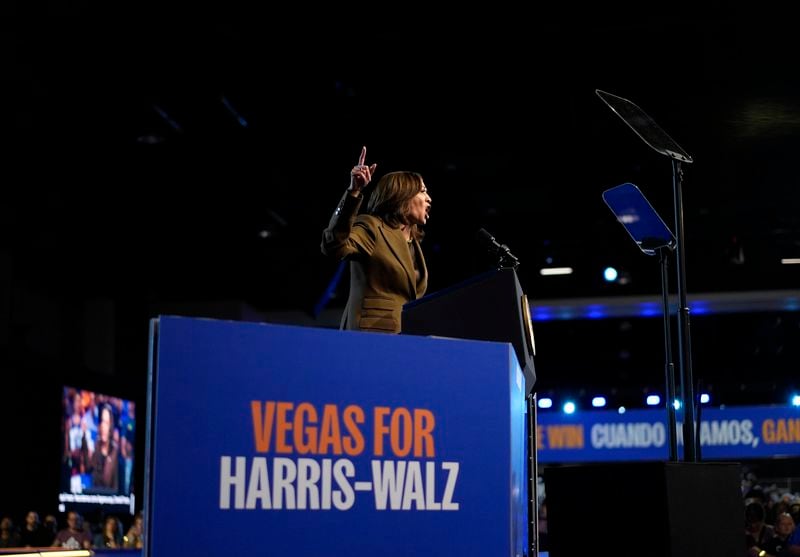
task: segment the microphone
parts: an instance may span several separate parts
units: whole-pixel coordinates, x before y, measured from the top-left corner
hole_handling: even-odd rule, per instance
[[[505,258],[511,259],[514,263],[515,267],[519,262],[518,258],[511,253],[509,248],[504,244],[500,244],[485,228],[480,228],[478,231],[478,238],[483,242],[489,246],[491,252],[498,253],[500,254],[500,262],[501,264]]]

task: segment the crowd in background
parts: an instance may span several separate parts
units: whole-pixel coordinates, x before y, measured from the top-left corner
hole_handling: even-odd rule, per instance
[[[782,492],[776,489],[764,489],[759,486],[747,492],[744,500],[745,538],[746,557],[785,557],[793,555],[800,555],[800,530],[797,526],[800,522],[800,496],[787,491]]]
[[[19,526],[10,516],[3,516],[0,520],[0,548],[28,548],[59,547],[67,549],[103,549],[142,548],[144,543],[143,517],[141,513],[136,514],[127,525],[117,515],[105,515],[95,522],[85,520],[79,512],[71,511],[65,514],[65,523],[60,526],[55,515],[46,515],[42,521],[37,511],[29,511]]]

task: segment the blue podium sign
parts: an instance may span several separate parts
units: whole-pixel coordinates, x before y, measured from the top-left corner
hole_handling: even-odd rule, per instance
[[[161,316],[152,320],[145,505],[148,534],[146,554],[155,557],[185,555],[354,556],[411,556],[449,554],[482,556],[522,556],[527,546],[527,516],[524,378],[510,344]]]

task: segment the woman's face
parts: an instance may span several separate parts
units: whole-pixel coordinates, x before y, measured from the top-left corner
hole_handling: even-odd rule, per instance
[[[428,218],[431,205],[431,197],[428,195],[426,186],[423,181],[421,189],[414,197],[409,200],[408,205],[407,218],[410,224],[424,225]]]
[[[117,529],[117,523],[115,519],[110,517],[106,519],[105,526],[105,532],[108,534],[112,534],[116,533]]]
[[[101,413],[101,417],[98,434],[101,440],[106,441],[110,440],[111,422],[111,415],[109,409],[104,407]]]
[[[776,522],[775,529],[778,534],[783,537],[787,536],[793,532],[795,526],[793,518],[788,514],[783,513],[779,516]]]

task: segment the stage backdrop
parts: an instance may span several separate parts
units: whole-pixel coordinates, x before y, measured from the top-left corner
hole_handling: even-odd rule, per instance
[[[182,555],[359,556],[409,556],[449,554],[468,556],[510,556],[523,554],[527,545],[527,529],[524,379],[512,347],[506,343],[444,339],[162,316],[152,321],[145,508],[148,528],[148,554],[154,557]]]

